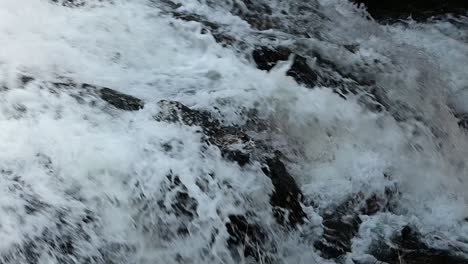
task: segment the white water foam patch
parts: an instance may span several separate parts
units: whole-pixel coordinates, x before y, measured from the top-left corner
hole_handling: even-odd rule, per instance
[[[141,111],[136,114],[118,114],[111,109],[97,109],[78,103],[75,99],[64,93],[52,93],[31,83],[24,89],[14,89],[2,92],[2,113],[17,112],[16,105],[22,105],[20,116],[3,115],[0,147],[5,150],[1,153],[2,167],[2,187],[7,189],[2,197],[3,212],[1,232],[9,237],[1,245],[4,254],[32,238],[40,245],[46,242],[39,237],[48,229],[60,236],[64,234],[55,229],[55,210],[65,210],[71,219],[79,220],[86,210],[93,212],[98,226],[85,231],[92,241],[74,236],[73,246],[85,256],[100,255],[103,247],[122,244],[115,254],[130,254],[126,257],[120,255],[118,262],[126,259],[140,263],[159,261],[173,262],[176,255],[199,262],[209,257],[200,254],[210,240],[215,229],[220,230],[218,245],[210,249],[222,254],[226,249],[222,238],[228,236],[224,233],[224,218],[233,213],[241,213],[250,208],[269,208],[269,194],[272,187],[267,178],[258,177],[260,168],[253,168],[241,171],[238,166],[221,160],[220,154],[214,149],[201,150],[200,134],[195,133],[196,129],[156,122],[149,111]],[[175,197],[164,197],[160,187],[168,175],[177,175],[186,187],[189,195],[197,200],[199,217],[188,225],[190,237],[176,239],[170,235],[180,220],[161,211],[158,200],[164,198],[169,207]],[[198,185],[199,180],[207,181],[209,189],[202,191]],[[54,263],[54,255],[44,258],[43,263]],[[29,206],[38,212],[28,212],[28,203],[36,200],[35,204]],[[165,142],[173,147],[169,152],[162,147]],[[262,215],[264,225],[272,215]],[[12,189],[11,185],[19,185],[20,194]],[[22,229],[14,228],[18,222],[24,223]],[[253,203],[244,201],[245,197],[250,197]],[[31,199],[24,195],[33,195]],[[22,262],[18,256],[17,263]],[[95,249],[87,252],[90,247]]]
[[[306,193],[317,196],[315,200],[324,207],[347,198],[351,195],[363,190],[367,192],[380,191],[386,186],[383,175],[390,166],[388,158],[381,149],[386,148],[393,152],[398,150],[403,138],[394,122],[385,117],[369,113],[360,107],[354,99],[344,100],[328,89],[320,88],[309,90],[297,87],[283,90],[276,95],[272,101],[276,102],[275,117],[284,117],[276,121],[281,122],[278,126],[284,139],[275,139],[279,142],[285,141],[281,147],[293,149],[297,147],[299,152],[297,172],[300,176],[299,180]],[[373,137],[379,132],[379,142]],[[296,146],[297,141],[300,145]]]
[[[371,113],[360,107],[352,97],[345,101],[329,90],[317,88],[313,90],[292,88],[278,91],[268,101],[274,105],[275,117],[282,137],[273,137],[277,147],[284,150],[293,161],[290,168],[305,194],[309,198],[321,208],[326,208],[340,203],[359,193],[363,193],[368,197],[375,193],[385,193],[386,188],[391,188],[395,183],[402,196],[398,198],[399,207],[398,212],[403,215],[406,223],[414,223],[413,218],[417,219],[418,224],[423,232],[431,232],[438,231],[453,240],[467,240],[457,231],[465,225],[463,221],[466,216],[466,202],[464,198],[464,184],[457,180],[463,176],[458,168],[454,168],[447,158],[440,155],[430,133],[421,135],[414,134],[418,124],[399,124],[392,118],[386,115]]]
[[[72,9],[59,6],[38,0],[26,3],[8,0],[2,2],[2,19],[0,23],[0,36],[5,44],[0,55],[0,59],[6,73],[10,72],[14,75],[18,71],[25,71],[46,79],[64,75],[82,81],[91,81],[98,84],[103,84],[134,93],[143,98],[149,98],[154,100],[154,96],[162,93],[173,96],[184,89],[198,90],[193,84],[208,78],[204,76],[210,69],[219,69],[219,64],[230,65],[224,62],[219,53],[224,51],[208,36],[200,34],[200,25],[184,23],[163,16],[155,6],[147,6],[144,1],[136,1],[125,3],[119,1],[114,5],[106,5],[102,7]]]
[[[29,237],[44,247],[48,247],[41,237],[45,229],[57,235],[63,235],[56,228],[55,210],[64,210],[78,222],[86,209],[92,211],[98,226],[86,231],[91,240],[75,237],[74,247],[82,258],[102,255],[101,249],[115,250],[114,260],[120,262],[151,263],[155,261],[174,262],[178,254],[197,263],[208,260],[200,251],[206,247],[215,229],[220,230],[221,236],[211,250],[226,263],[235,263],[226,252],[224,218],[231,213],[242,213],[250,207],[269,208],[268,197],[271,187],[266,177],[258,178],[259,168],[241,172],[237,166],[221,161],[219,153],[214,149],[207,150],[208,156],[199,155],[201,145],[199,135],[192,129],[156,123],[151,116],[157,110],[151,103],[160,98],[175,97],[189,88],[197,93],[210,83],[206,75],[212,69],[224,68],[226,82],[236,83],[230,79],[239,79],[242,63],[232,64],[238,60],[232,55],[222,58],[213,51],[221,50],[212,39],[202,36],[198,25],[179,22],[177,26],[169,25],[172,19],[157,17],[158,12],[146,6],[135,4],[123,4],[92,9],[68,9],[51,5],[44,1],[37,1],[29,5],[15,1],[3,1],[1,10],[8,14],[1,22],[1,35],[7,44],[1,56],[4,75],[1,81],[10,88],[2,93],[2,136],[3,160],[7,165],[5,171],[14,171],[29,188],[26,193],[35,194],[46,209],[30,215],[20,208],[26,203],[12,193],[2,196],[6,204],[18,204],[14,209],[18,215],[2,218],[3,232],[12,239],[1,244],[5,254],[21,245]],[[28,85],[26,89],[16,89],[15,79],[19,70],[47,80],[62,75],[82,81],[108,85],[136,95],[148,101],[144,110],[135,115],[119,113],[100,104],[95,108],[82,105],[62,91],[48,92],[48,88],[36,83]],[[177,219],[166,218],[156,202],[163,197],[158,188],[169,172],[176,174],[198,202],[199,219],[189,227],[191,237],[167,241],[164,234],[177,227]],[[37,262],[42,263],[61,262],[60,257],[45,249]],[[211,193],[201,192],[194,182],[198,177],[210,182]],[[166,142],[176,145],[173,154],[167,154],[160,145]],[[228,183],[232,189],[218,190],[218,182]],[[13,262],[19,263],[28,258],[20,253]],[[213,83],[210,87],[227,88],[226,83]],[[211,98],[198,100],[202,106],[208,106]],[[16,222],[23,222],[25,227],[21,229],[13,228]],[[4,188],[17,178],[13,175],[11,180],[5,179]],[[244,196],[250,196],[255,203],[246,203]],[[236,85],[226,94],[233,97]],[[267,223],[271,215],[260,216]],[[44,156],[45,161],[32,162]],[[210,179],[211,174],[216,175],[216,180]],[[210,97],[216,100],[222,94]],[[242,201],[234,205],[234,200]]]

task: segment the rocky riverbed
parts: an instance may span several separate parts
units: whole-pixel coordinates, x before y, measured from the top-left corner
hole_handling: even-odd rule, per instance
[[[318,0],[311,1],[189,0],[184,1],[156,0],[33,0],[3,0],[0,4],[0,40],[4,45],[0,55],[0,127],[0,186],[2,190],[0,228],[0,263],[138,263],[318,263],[375,264],[468,263],[468,157],[468,8],[464,1],[376,1]]]

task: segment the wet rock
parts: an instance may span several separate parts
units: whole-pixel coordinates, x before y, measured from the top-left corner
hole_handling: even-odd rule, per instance
[[[250,257],[254,258],[257,262],[262,263],[269,263],[269,256],[268,251],[271,250],[270,245],[267,245],[268,237],[263,229],[258,225],[254,223],[250,223],[246,217],[242,215],[229,215],[229,221],[226,225],[227,232],[230,236],[227,241],[229,247],[233,249],[241,248],[243,254],[246,258]]]
[[[68,94],[76,99],[80,102],[84,102],[83,98],[87,96],[97,97],[96,95],[111,105],[119,109],[127,111],[137,111],[144,108],[144,103],[142,100],[130,95],[125,94],[109,88],[97,86],[85,83],[80,84],[71,80],[66,79],[54,82],[38,81],[39,89],[48,88],[51,93],[57,93],[61,91],[67,91]],[[20,87],[23,87],[36,80],[34,77],[26,75],[20,75],[18,79]]]
[[[266,30],[278,27],[280,23],[279,19],[272,16],[273,11],[269,5],[260,1],[243,0],[234,2],[233,8],[230,12],[244,20],[253,28],[259,30]]]
[[[456,116],[458,119],[458,123],[459,127],[460,127],[468,131],[468,114],[455,114],[455,118]]]
[[[253,146],[253,142],[247,134],[237,127],[229,126],[221,126],[220,122],[214,118],[212,116],[209,112],[194,110],[178,102],[172,101],[163,101],[158,102],[162,110],[155,117],[156,120],[170,122],[180,122],[189,126],[200,126],[206,136],[206,141],[210,144],[217,146],[220,150],[223,157],[229,160],[237,162],[241,167],[250,162],[250,153]]]
[[[60,4],[64,6],[71,7],[77,7],[82,6],[86,4],[86,0],[51,0],[52,2]]]
[[[367,8],[368,12],[376,19],[382,21],[390,21],[398,19],[404,19],[410,16],[417,21],[423,21],[434,16],[450,13],[455,13],[464,14],[468,9],[468,2],[464,0],[384,0],[380,1],[364,0],[354,0],[354,2],[364,4]]]
[[[178,221],[171,224],[175,226],[173,231],[170,226],[158,226],[159,230],[165,238],[165,239],[169,241],[177,235],[184,236],[189,234],[189,228],[190,224],[198,215],[197,211],[198,207],[198,202],[195,198],[191,197],[186,186],[181,181],[177,175],[169,174],[166,181],[161,184],[161,193],[163,194],[163,198],[157,202],[162,211],[168,214],[172,214],[176,216]],[[167,200],[171,201],[167,204],[166,204]]]
[[[168,182],[162,186],[163,192],[166,193],[176,192],[172,200],[171,208],[167,208],[160,202],[160,206],[167,210],[172,209],[175,215],[179,217],[183,216],[188,217],[189,221],[193,220],[197,216],[198,216],[197,212],[198,204],[197,200],[193,198],[189,195],[187,187],[181,182],[179,177],[171,174],[167,176]]]
[[[181,7],[183,5],[179,3],[174,3],[173,1],[169,0],[160,0],[158,1],[172,9],[177,9]]]
[[[172,205],[172,207],[175,211],[177,216],[178,215],[185,215],[191,218],[192,218],[197,215],[196,214],[198,203],[194,198],[190,197],[188,193],[187,192],[180,191],[176,193],[175,197],[175,201]]]
[[[237,39],[228,32],[224,31],[219,25],[215,23],[210,21],[206,18],[200,15],[173,11],[174,12],[170,12],[175,18],[186,21],[191,21],[200,23],[202,26],[201,34],[206,34],[211,33],[216,42],[224,46],[231,46],[237,43],[241,43],[243,42]],[[172,9],[179,8],[176,7]]]
[[[34,77],[25,75],[20,75],[20,78],[19,79],[22,86],[25,86],[31,82],[32,82],[36,79]]]
[[[63,6],[70,7],[81,7],[91,3],[112,2],[110,1],[112,0],[50,0],[51,2],[59,4]]]
[[[258,69],[263,70],[269,71],[280,61],[286,61],[292,53],[292,51],[286,48],[282,47],[278,47],[274,49],[269,48],[265,47],[257,47],[252,53],[252,57],[256,64]]]
[[[460,254],[456,254],[456,252],[447,250],[432,248],[425,243],[421,234],[413,228],[409,226],[405,226],[399,233],[394,236],[391,242],[385,242],[381,241],[376,243],[370,251],[373,256],[380,261],[383,261],[390,264],[398,264],[402,263],[413,264],[468,264],[468,259]]]
[[[318,241],[314,244],[315,248],[321,251],[323,257],[328,258],[337,258],[351,251],[351,240],[358,232],[361,220],[355,210],[356,200],[351,199],[331,210],[327,210],[323,216],[322,214],[323,219],[324,233],[322,239]]]
[[[86,263],[86,259],[92,254],[83,252],[77,248],[77,244],[90,246],[91,238],[89,234],[96,223],[93,214],[89,211],[85,211],[82,218],[72,217],[69,209],[60,209],[50,219],[51,223],[46,227],[37,235],[31,237],[27,236],[25,240],[8,252],[3,251],[0,255],[1,263],[28,263],[33,264],[42,263],[44,254],[49,254],[55,258],[60,263]]]
[[[284,164],[279,158],[275,157],[276,158],[267,159],[266,162],[267,167],[263,168],[264,173],[271,179],[274,189],[270,201],[271,204],[274,208],[274,215],[277,219],[279,223],[293,227],[299,224],[303,224],[306,217],[301,205],[302,193],[292,176],[288,173]]]
[[[360,48],[359,44],[349,44],[347,45],[343,45],[344,48],[350,52],[355,54],[356,53],[358,52]]]
[[[318,78],[316,73],[308,66],[306,58],[298,55],[295,55],[293,63],[291,67],[287,72],[287,75],[293,77],[297,82],[305,85],[306,86],[311,88],[317,85],[317,82]]]
[[[208,112],[193,110],[179,102],[162,100],[159,103],[161,110],[155,117],[156,121],[179,122],[191,126],[200,126],[205,136],[208,143],[217,146],[220,150],[224,158],[236,162],[242,166],[250,162],[252,153],[254,148],[259,148],[251,138],[239,128],[232,126],[221,126],[221,123],[217,120]],[[280,224],[293,228],[299,224],[303,224],[306,216],[301,205],[302,194],[293,177],[288,173],[284,164],[278,157],[272,158],[255,157],[256,160],[265,160],[265,166],[262,171],[271,179],[274,189],[270,202],[274,209],[274,215]]]
[[[219,29],[219,26],[215,23],[212,22],[208,20],[204,17],[196,14],[185,13],[179,12],[173,12],[173,16],[178,19],[180,19],[186,21],[192,21],[200,23],[211,30],[215,30]]]
[[[394,196],[397,192],[396,188],[387,188],[384,194],[380,195],[375,194],[366,199],[362,193],[360,193],[351,198],[334,208],[327,209],[322,215],[323,221],[324,233],[321,240],[317,241],[314,245],[321,252],[323,257],[328,258],[337,258],[351,251],[352,240],[358,233],[361,222],[360,215],[373,215],[379,212],[391,209]]]
[[[214,145],[218,146],[224,158],[232,161],[236,161],[240,166],[244,166],[245,164],[249,163],[250,159],[250,153],[253,146],[253,142],[248,135],[243,132],[239,129],[235,127],[222,127],[216,128],[210,130],[208,134],[208,142]]]
[[[109,88],[101,88],[98,92],[99,96],[105,101],[117,108],[122,110],[129,111],[137,111],[141,109],[143,109],[144,105],[143,101],[135,97],[125,94],[116,91]]]
[[[277,47],[273,49],[266,47],[257,47],[252,53],[252,57],[256,64],[258,69],[263,70],[269,71],[280,61],[284,61],[288,60],[291,55],[293,55],[292,51],[290,49],[283,47]],[[296,54],[294,54],[293,62],[290,69],[287,71],[287,75],[292,77],[299,83],[303,84],[308,87],[312,88],[317,84],[318,76],[309,66],[306,58]]]
[[[162,100],[158,102],[158,104],[161,110],[154,118],[158,121],[173,122],[180,122],[186,125],[191,126],[199,126],[205,129],[209,130],[214,128],[220,126],[219,121],[212,117],[212,116],[209,112],[203,111],[193,110],[179,102],[175,101]]]

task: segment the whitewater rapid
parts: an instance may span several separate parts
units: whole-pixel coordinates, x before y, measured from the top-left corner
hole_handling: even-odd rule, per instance
[[[0,263],[250,263],[233,255],[226,243],[228,235],[225,226],[228,215],[256,211],[256,221],[272,233],[276,263],[335,263],[322,258],[312,244],[323,234],[321,211],[356,194],[385,193],[386,188],[398,188],[398,205],[395,210],[364,217],[358,236],[353,239],[350,258],[363,255],[374,239],[386,236],[408,224],[417,226],[431,245],[442,248],[457,247],[468,253],[468,133],[459,126],[453,112],[468,113],[468,17],[444,19],[423,24],[407,21],[392,25],[381,25],[367,18],[363,10],[343,0],[321,0],[307,4],[315,12],[282,20],[282,30],[257,30],[227,11],[231,1],[181,1],[181,10],[201,15],[222,26],[226,31],[242,40],[248,48],[224,47],[210,34],[203,33],[201,23],[173,18],[164,2],[143,0],[98,2],[79,8],[69,8],[44,0],[1,0],[0,5],[0,235]],[[273,186],[267,177],[259,177],[262,168],[258,161],[243,167],[224,159],[216,147],[204,145],[198,128],[156,121],[154,115],[160,110],[157,102],[164,99],[179,101],[192,108],[210,111],[226,125],[245,125],[248,121],[247,110],[254,108],[271,129],[249,135],[284,153],[287,167],[309,203],[302,204],[309,220],[303,228],[283,233],[271,213],[269,201]],[[255,44],[286,44],[313,58],[312,50],[362,79],[372,78],[389,99],[388,111],[372,112],[362,104],[360,94],[348,94],[346,101],[327,87],[307,88],[285,75],[292,61],[279,64],[269,72],[258,70],[247,54]],[[137,112],[123,112],[85,95],[80,102],[73,92],[53,90],[46,83],[66,80],[103,86],[143,99],[145,107]],[[169,207],[174,197],[165,183],[169,175],[177,175],[191,197],[197,200],[197,216],[194,220],[180,219],[162,210],[161,203]],[[272,3],[274,10],[301,8],[284,0]],[[34,76],[35,80],[22,87],[17,80],[21,74]],[[341,45],[359,45],[357,52],[348,52]],[[291,40],[294,30],[310,35]],[[183,224],[189,235],[177,234]],[[321,66],[312,61],[310,65],[320,72]]]

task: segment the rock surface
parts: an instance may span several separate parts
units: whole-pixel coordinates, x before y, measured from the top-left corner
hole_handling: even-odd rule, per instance
[[[294,226],[299,224],[303,224],[306,217],[301,205],[302,194],[294,179],[292,177],[287,171],[284,164],[276,157],[271,159],[267,159],[266,162],[267,167],[263,169],[264,173],[270,178],[274,187],[273,193],[271,197],[271,203],[274,207],[274,214],[278,221],[284,225],[289,225]]]
[[[357,236],[360,226],[362,222],[360,216],[363,215],[373,215],[379,212],[388,211],[391,207],[393,198],[396,194],[396,189],[387,189],[385,193],[380,195],[375,194],[367,199],[360,193],[346,200],[342,203],[335,207],[327,209],[322,213],[323,221],[324,233],[321,240],[317,241],[314,246],[321,251],[323,256],[326,258],[338,258],[346,254],[351,252],[352,243],[352,239]]]
[[[251,158],[252,149],[255,145],[252,139],[240,129],[232,126],[231,127],[221,126],[219,121],[213,118],[210,113],[202,111],[193,110],[178,102],[172,101],[160,101],[161,112],[156,115],[155,119],[159,121],[178,122],[191,126],[200,126],[207,137],[207,142],[218,147],[225,158],[236,162],[242,166],[250,162]],[[274,209],[274,214],[280,224],[293,227],[304,222],[305,214],[301,205],[302,194],[294,179],[287,171],[284,164],[277,158],[268,158],[268,153],[264,153],[265,157],[261,156],[253,157],[251,159],[266,163],[263,171],[271,180],[274,187],[270,202]],[[233,145],[238,148],[233,150]],[[243,146],[239,150],[238,146]]]
[[[313,88],[317,83],[318,78],[317,75],[310,67],[307,63],[307,59],[306,58],[296,54],[293,54],[291,50],[287,48],[283,47],[270,48],[264,47],[258,47],[253,51],[252,56],[254,60],[257,65],[258,69],[263,70],[269,71],[280,61],[287,61],[291,55],[294,59],[290,68],[287,72],[287,75],[292,77],[299,83],[303,84],[309,88]]]
[[[450,13],[461,14],[468,12],[468,2],[463,0],[411,0],[407,1],[403,0],[384,0],[380,1],[364,0],[354,0],[355,2],[364,4],[367,8],[368,12],[376,19],[381,20],[404,19],[410,17],[418,21],[422,21],[434,16]]]
[[[105,101],[117,108],[122,110],[129,111],[137,111],[141,109],[143,109],[144,106],[143,101],[135,97],[118,92],[109,88],[101,88],[98,93],[101,98]]]
[[[431,248],[422,241],[423,237],[417,230],[409,226],[405,226],[398,234],[395,234],[391,242],[384,243],[380,242],[375,245],[371,252],[378,260],[386,263],[393,264],[405,263],[412,264],[464,264],[468,263],[468,260],[461,256],[453,255],[447,250]]]

